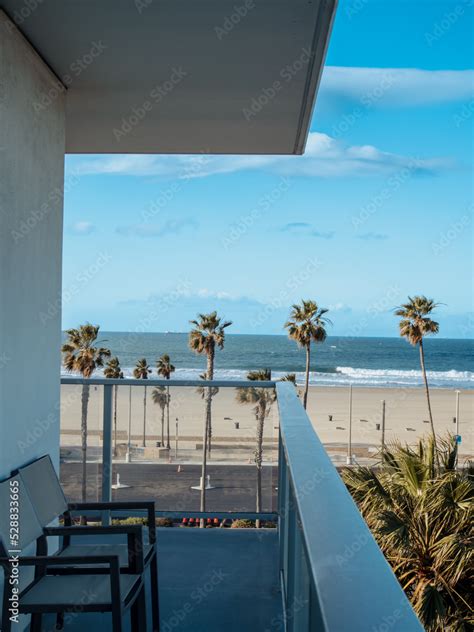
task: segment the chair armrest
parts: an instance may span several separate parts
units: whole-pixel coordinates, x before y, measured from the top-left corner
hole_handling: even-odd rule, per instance
[[[46,537],[55,536],[62,536],[68,537],[72,536],[109,535],[127,535],[128,561],[127,571],[133,573],[139,573],[143,572],[144,564],[144,551],[142,527],[139,525],[114,525],[112,526],[95,526],[91,527],[87,526],[53,527],[47,527],[42,530]],[[68,556],[60,556],[63,560]],[[92,557],[87,556],[88,561]]]
[[[147,509],[147,515],[149,534],[149,540],[152,545],[156,542],[155,506],[155,501],[116,501],[104,502],[98,501],[100,502],[68,503],[68,510],[73,512],[87,510],[108,510],[112,511],[123,510],[132,510]]]
[[[116,564],[119,573],[118,555],[101,555],[97,556],[80,557],[76,556],[65,556],[61,557],[55,556],[27,556],[19,557],[13,562],[21,566],[33,566],[46,568],[50,566],[63,566],[68,564],[75,565],[108,564],[113,572]],[[0,557],[0,565],[5,568],[11,566],[13,559],[6,557]],[[92,575],[95,569],[91,569]]]

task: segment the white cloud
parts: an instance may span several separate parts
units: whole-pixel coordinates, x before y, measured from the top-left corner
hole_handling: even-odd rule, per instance
[[[105,156],[85,160],[77,158],[74,168],[75,173],[90,174],[108,174],[138,176],[163,176],[180,179],[204,177],[217,174],[256,170],[262,170],[289,176],[306,176],[328,178],[347,176],[367,176],[381,174],[390,174],[406,167],[414,169],[414,158],[383,151],[371,145],[348,145],[325,134],[314,132],[309,134],[306,151],[303,156],[197,156],[151,155]],[[415,170],[424,173],[430,173],[449,166],[449,162],[442,158],[416,159]]]
[[[474,92],[474,70],[424,70],[413,68],[372,68],[350,67],[333,67],[329,66],[324,69],[321,85],[319,98],[332,97],[338,97],[347,98],[358,102],[363,106],[416,106],[441,103],[456,102],[472,99]]]
[[[90,222],[86,221],[79,221],[75,223],[74,223],[71,228],[74,233],[82,235],[86,235],[92,233],[95,229],[95,225]]]
[[[146,238],[161,237],[172,234],[179,234],[189,228],[197,228],[198,224],[197,221],[191,218],[183,218],[185,219],[169,220],[161,224],[149,223],[140,223],[118,226],[115,231],[120,235],[131,236],[142,238]]]

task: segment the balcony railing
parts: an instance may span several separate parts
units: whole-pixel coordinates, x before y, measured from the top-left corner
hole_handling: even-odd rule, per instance
[[[400,586],[317,436],[292,384],[283,382],[263,382],[130,380],[62,378],[61,477],[66,492],[72,500],[81,496],[81,413],[83,385],[89,386],[88,417],[87,493],[89,498],[112,499],[152,498],[156,502],[157,516],[183,520],[191,518],[204,520],[246,518],[267,526],[277,521],[279,548],[279,576],[273,579],[280,586],[285,629],[289,632],[312,630],[338,632],[348,630],[412,632],[422,628]],[[206,452],[208,482],[203,511],[201,484],[205,421],[210,397],[211,401],[211,450]],[[276,621],[267,628],[283,629],[280,622]],[[170,432],[168,438],[168,402],[170,407]]]

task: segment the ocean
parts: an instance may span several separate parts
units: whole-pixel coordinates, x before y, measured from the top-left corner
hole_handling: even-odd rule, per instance
[[[325,343],[312,347],[310,384],[324,386],[344,386],[348,385],[374,387],[417,387],[422,385],[418,350],[401,338],[357,338],[332,336],[327,338]],[[289,372],[296,373],[298,383],[304,381],[305,352],[284,335],[245,335],[227,334],[224,351],[217,350],[215,379],[245,379],[247,371],[262,368],[270,368],[275,380]],[[167,352],[176,368],[173,379],[197,379],[205,369],[206,359],[191,352],[188,347],[188,333],[158,333],[100,332],[101,345],[109,348],[113,355],[118,355],[125,376],[130,377],[137,359],[145,357],[153,370],[152,376],[156,377],[156,358]],[[425,354],[430,386],[435,388],[474,389],[474,340],[436,339],[432,338],[425,341]]]

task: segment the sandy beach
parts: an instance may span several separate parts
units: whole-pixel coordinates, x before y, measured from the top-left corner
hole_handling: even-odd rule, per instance
[[[387,442],[396,439],[411,444],[430,431],[424,390],[419,388],[371,388],[353,387],[352,404],[352,440],[353,452],[356,456],[369,458],[379,448],[381,440],[382,400],[386,402],[385,435]],[[163,454],[156,450],[156,442],[161,440],[161,410],[152,400],[152,387],[147,387],[147,452],[141,451],[143,431],[143,387],[133,387],[131,401],[131,442],[136,448],[136,457],[151,460],[174,457],[177,418],[179,443],[178,460],[199,461],[201,453],[204,401],[195,388],[171,386],[170,433],[172,450]],[[251,405],[240,405],[235,398],[235,389],[222,387],[213,400],[213,423],[214,459],[218,461],[252,462],[255,442],[256,420]],[[346,454],[349,429],[349,388],[311,386],[308,401],[308,413],[318,435],[336,462]],[[61,445],[70,451],[80,444],[80,387],[62,385]],[[431,396],[435,427],[438,434],[455,433],[455,391],[446,389],[432,389]],[[465,458],[474,455],[474,390],[462,390],[460,396],[460,454]],[[103,404],[101,387],[91,387],[88,418],[90,457],[100,455]],[[126,445],[128,437],[130,390],[127,385],[118,388],[117,409],[117,431],[118,444]],[[265,424],[264,440],[266,462],[275,462],[275,442],[278,435],[278,409],[275,403]]]

